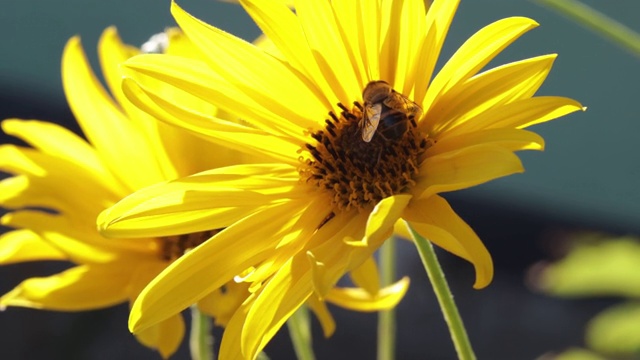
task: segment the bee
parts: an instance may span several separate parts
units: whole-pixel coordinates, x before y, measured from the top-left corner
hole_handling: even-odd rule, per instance
[[[411,118],[418,118],[422,115],[422,110],[419,105],[412,101],[402,94],[395,91],[386,81],[379,80],[369,82],[364,89],[362,94],[364,102],[363,111],[363,116],[359,124],[363,141],[370,142],[380,125],[380,135],[387,140],[400,140],[407,130],[407,121]]]

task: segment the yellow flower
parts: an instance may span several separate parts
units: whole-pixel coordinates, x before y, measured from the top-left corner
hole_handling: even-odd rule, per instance
[[[538,23],[522,16],[500,20],[480,30],[461,46],[431,81],[432,73],[459,1],[446,0],[434,1],[427,11],[422,0],[297,1],[295,14],[282,4],[265,0],[244,0],[240,2],[276,47],[264,50],[198,20],[173,3],[172,12],[180,27],[201,50],[203,57],[194,59],[163,55],[143,55],[127,61],[123,89],[137,106],[168,123],[176,124],[231,148],[271,158],[271,163],[223,167],[134,193],[100,215],[98,224],[107,236],[155,236],[202,231],[209,228],[227,228],[174,263],[151,282],[133,305],[129,327],[135,333],[185,308],[204,294],[242,273],[252,293],[229,321],[221,346],[221,358],[254,358],[287,319],[307,299],[328,298],[335,283],[348,271],[363,284],[369,269],[373,269],[371,254],[389,237],[400,218],[437,245],[473,263],[476,273],[475,288],[487,287],[493,276],[492,258],[479,238],[438,193],[458,190],[524,171],[515,150],[543,150],[543,138],[523,128],[582,109],[580,103],[564,97],[533,97],[550,70],[556,55],[543,55],[479,72],[504,48]],[[167,89],[178,89],[239,116],[253,127],[246,130],[233,129],[224,121],[162,96]]]
[[[78,38],[71,38],[64,49],[62,72],[64,87],[69,104],[89,142],[56,124],[33,120],[8,119],[2,122],[2,130],[30,144],[33,148],[6,145],[0,146],[0,169],[15,175],[0,182],[0,205],[13,210],[2,218],[2,224],[16,229],[0,236],[0,263],[6,264],[29,261],[53,260],[70,261],[75,265],[67,270],[49,277],[28,279],[0,298],[0,306],[17,306],[64,311],[82,311],[112,306],[124,302],[133,302],[145,285],[186,249],[194,246],[210,237],[210,232],[165,238],[123,239],[107,239],[100,236],[95,226],[96,215],[125,196],[140,188],[193,173],[204,169],[237,163],[239,155],[198,138],[178,128],[160,123],[132,105],[121,91],[119,65],[129,57],[138,53],[137,49],[122,44],[114,28],[109,28],[102,35],[99,46],[100,59],[105,77],[115,100],[108,95],[91,70]],[[145,345],[155,349],[164,357],[170,356],[181,343],[185,328],[181,315],[177,314],[136,335],[138,340]],[[203,300],[207,312],[223,324],[236,309],[216,305],[232,303],[238,307],[248,294],[245,287],[244,292],[236,291],[233,296],[215,291]],[[191,57],[197,52],[179,32],[169,29],[170,44],[169,52]],[[206,149],[210,152],[213,146],[216,152],[210,156],[192,156]],[[202,111],[216,112],[215,107],[208,105]]]

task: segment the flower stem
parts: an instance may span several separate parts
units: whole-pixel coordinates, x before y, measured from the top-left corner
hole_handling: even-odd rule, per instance
[[[214,360],[213,342],[211,318],[200,312],[196,304],[191,306],[192,320],[190,334],[190,341],[189,341],[191,356],[193,360]]]
[[[457,308],[441,267],[438,261],[432,244],[426,239],[421,236],[407,223],[407,226],[411,232],[424,266],[432,285],[447,324],[457,353],[460,360],[472,360],[476,359],[464,325]]]
[[[378,314],[378,330],[377,335],[378,339],[377,346],[377,360],[393,360],[395,357],[395,332],[396,328],[395,309],[380,311]],[[396,276],[395,266],[396,250],[395,238],[391,237],[381,247],[380,252],[381,286],[387,286],[392,284]]]
[[[311,325],[309,311],[307,307],[303,305],[288,319],[287,324],[296,355],[298,360],[315,360],[315,356],[312,348]]]
[[[537,0],[537,2],[555,10],[598,33],[603,36],[615,42],[620,46],[638,56],[640,56],[640,34],[636,32],[632,29],[594,9],[576,0]]]

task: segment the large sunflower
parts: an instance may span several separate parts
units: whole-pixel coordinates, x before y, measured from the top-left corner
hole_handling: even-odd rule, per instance
[[[74,266],[65,271],[48,277],[28,279],[0,298],[1,307],[15,306],[64,311],[82,311],[112,306],[124,302],[133,302],[145,285],[184,251],[211,237],[209,232],[162,238],[124,239],[106,239],[97,232],[94,220],[101,211],[137,189],[213,167],[223,166],[238,162],[240,155],[217,146],[215,156],[202,157],[194,156],[205,148],[211,149],[213,145],[178,128],[160,123],[135,107],[125,98],[121,90],[119,64],[140,51],[121,42],[114,28],[109,28],[101,36],[99,51],[103,72],[116,102],[100,84],[90,68],[78,38],[71,38],[65,48],[62,63],[63,85],[69,104],[89,142],[56,124],[35,120],[6,119],[2,123],[2,130],[21,139],[33,147],[6,145],[0,146],[0,169],[14,175],[0,182],[0,204],[11,211],[2,218],[2,224],[16,229],[0,236],[0,264],[31,261],[54,260],[73,262]],[[155,349],[164,357],[170,356],[179,346],[185,330],[183,319],[178,313],[137,334],[138,341]],[[231,283],[224,293],[214,290],[201,302],[203,310],[224,324],[248,294],[246,285],[243,290]],[[196,51],[178,31],[168,30],[169,52],[189,56]],[[203,111],[215,112],[216,108],[208,104]]]
[[[471,262],[476,270],[475,288],[488,286],[494,273],[491,257],[479,238],[438,193],[462,189],[524,170],[515,150],[543,150],[543,138],[523,128],[582,109],[580,103],[564,97],[533,97],[550,70],[556,55],[543,55],[479,72],[485,65],[514,40],[538,24],[523,16],[504,19],[482,28],[460,47],[432,80],[433,69],[459,1],[437,0],[426,11],[423,0],[297,1],[295,13],[283,5],[271,1],[243,0],[242,4],[276,48],[264,50],[202,22],[173,4],[172,12],[180,27],[204,54],[199,60],[165,55],[141,55],[126,62],[124,91],[138,107],[169,123],[176,124],[231,148],[271,158],[271,163],[235,166],[215,169],[135,193],[101,214],[98,225],[107,236],[160,236],[201,231],[212,228],[227,228],[168,267],[142,292],[132,308],[130,328],[134,333],[175,314],[234,277],[250,283],[252,293],[230,320],[222,342],[221,357],[254,358],[285,321],[307,298],[323,298],[346,271],[361,275],[371,268],[370,255],[389,237],[400,218],[437,245]],[[229,123],[162,95],[170,89],[183,91],[241,117],[252,126],[245,130],[229,129]]]

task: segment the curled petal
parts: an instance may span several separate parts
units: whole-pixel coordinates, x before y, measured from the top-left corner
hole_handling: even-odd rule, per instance
[[[374,295],[378,293],[380,289],[379,276],[377,265],[375,260],[372,256],[367,260],[350,272],[351,278],[355,285],[367,291],[370,295]]]
[[[320,301],[317,297],[311,296],[306,303],[316,316],[318,319],[322,327],[324,336],[328,338],[328,337],[332,336],[335,331],[336,325],[335,321],[324,301]]]
[[[368,312],[393,309],[402,299],[408,290],[410,281],[407,276],[397,282],[387,287],[382,288],[377,294],[371,294],[363,288],[344,288],[334,287],[327,295],[325,300],[332,303],[347,309],[358,311]]]
[[[476,272],[476,280],[473,288],[479,289],[485,287],[491,282],[493,275],[493,265],[491,257],[485,246],[468,224],[463,221],[451,208],[446,200],[438,196],[431,197],[412,201],[405,211],[403,217],[419,234],[440,247],[472,263]]]

